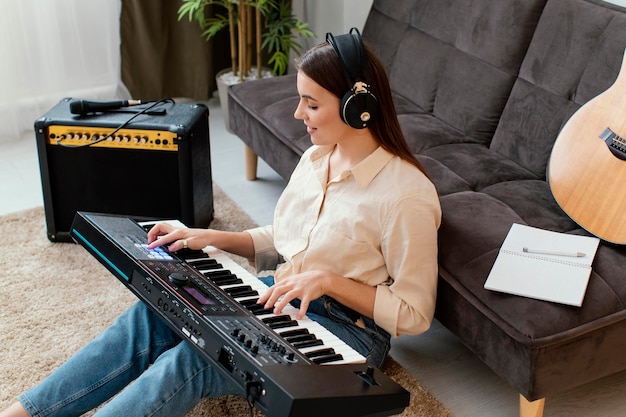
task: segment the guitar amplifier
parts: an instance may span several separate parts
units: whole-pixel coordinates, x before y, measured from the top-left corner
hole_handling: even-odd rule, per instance
[[[41,176],[44,207],[48,239],[54,242],[73,242],[69,234],[76,211],[93,211],[124,215],[140,219],[180,219],[183,223],[196,227],[207,227],[213,218],[213,197],[208,120],[208,108],[203,104],[175,103],[170,100],[122,108],[118,110],[77,115],[70,112],[70,98],[65,98],[34,123]]]

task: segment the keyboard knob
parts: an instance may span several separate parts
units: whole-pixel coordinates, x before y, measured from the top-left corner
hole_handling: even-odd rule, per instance
[[[176,272],[174,272],[168,276],[169,281],[174,284],[177,285],[183,285],[188,281],[188,277],[180,273]]]

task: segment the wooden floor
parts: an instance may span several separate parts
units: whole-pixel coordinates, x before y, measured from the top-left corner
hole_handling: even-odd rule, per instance
[[[476,358],[449,332],[436,321],[430,330],[423,335],[397,338],[393,343],[391,355],[419,380],[457,417],[513,417],[518,415],[518,394]],[[285,182],[263,162],[259,160],[259,179],[252,182],[245,180],[243,146],[240,140],[225,130],[219,103],[214,98],[208,102],[210,109],[210,132],[213,180],[261,226],[272,222],[274,205],[284,186]],[[34,134],[28,134],[11,142],[0,142],[0,214],[7,213],[42,205],[42,197]],[[546,401],[544,417],[626,417],[626,371],[563,393]]]

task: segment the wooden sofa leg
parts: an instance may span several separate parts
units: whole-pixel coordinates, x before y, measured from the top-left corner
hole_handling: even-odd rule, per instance
[[[544,409],[545,402],[545,398],[540,399],[532,402],[528,401],[524,396],[520,394],[520,417],[542,417]]]
[[[252,181],[257,179],[257,172],[258,156],[247,146],[245,146],[245,159],[246,179]]]

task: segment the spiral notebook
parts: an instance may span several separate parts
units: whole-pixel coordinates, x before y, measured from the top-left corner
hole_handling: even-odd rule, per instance
[[[559,233],[515,223],[512,226],[503,243],[494,264],[484,285],[485,289],[580,307],[583,301],[591,272],[591,266],[599,244],[599,238]]]

